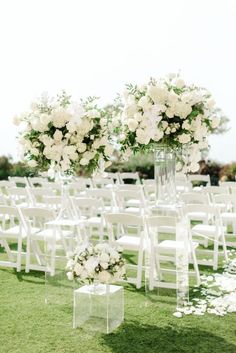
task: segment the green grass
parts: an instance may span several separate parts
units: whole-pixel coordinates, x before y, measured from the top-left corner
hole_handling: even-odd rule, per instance
[[[28,275],[24,271],[17,273],[12,269],[0,268],[0,353],[98,353],[102,352],[125,353],[230,353],[236,353],[236,314],[230,314],[224,317],[219,317],[208,314],[202,317],[196,316],[187,316],[181,319],[177,319],[172,315],[175,310],[175,291],[160,289],[158,293],[146,297],[144,289],[137,290],[131,285],[125,285],[125,322],[115,331],[108,335],[91,332],[87,332],[82,329],[72,329],[72,309],[71,300],[72,291],[67,283],[62,283],[62,287],[49,286],[51,293],[55,294],[64,292],[66,300],[56,304],[45,304],[45,281],[43,272],[31,271]]]

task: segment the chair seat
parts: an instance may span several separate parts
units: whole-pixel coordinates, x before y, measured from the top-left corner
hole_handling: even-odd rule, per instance
[[[54,233],[52,229],[46,229],[39,231],[32,234],[32,238],[36,240],[47,240],[54,239],[55,234],[56,234],[56,238],[55,240],[57,241],[61,239],[61,234],[64,238],[73,237],[74,235],[75,234],[71,231],[67,230],[62,230],[64,231]]]
[[[130,206],[139,207],[141,205],[141,201],[137,199],[131,199],[125,203],[127,204],[125,205]]]
[[[221,213],[222,219],[223,221],[227,221],[236,222],[236,213],[234,212],[223,212]]]
[[[219,235],[221,235],[216,233],[219,231],[224,232],[226,231],[226,227],[216,227],[215,225],[211,225],[199,224],[200,225],[195,225],[191,230],[193,235],[201,235],[210,236],[214,237]]]
[[[103,224],[101,225],[105,226],[105,222],[103,218],[94,216],[95,217],[90,217],[86,219],[88,224],[91,225],[98,225]]]
[[[122,236],[115,242],[126,249],[131,249],[138,250],[140,245],[140,237],[131,236],[127,235],[124,235]]]
[[[194,220],[198,220],[202,221],[207,220],[207,214],[204,212],[199,211],[197,212],[189,212],[188,215],[189,218]]]
[[[20,232],[20,228],[19,226],[15,226],[13,227],[12,227],[6,230],[0,230],[0,238],[2,238],[15,239],[19,237]],[[22,229],[22,235],[21,233],[22,238],[26,238],[27,236],[26,232]]]
[[[156,246],[157,249],[168,250],[174,250],[183,249],[184,247],[184,246],[183,242],[179,241],[171,240],[165,240],[161,242]],[[194,250],[198,247],[199,244],[196,242],[192,242],[192,246]],[[190,254],[191,250],[190,244],[188,244],[188,245],[188,251]]]

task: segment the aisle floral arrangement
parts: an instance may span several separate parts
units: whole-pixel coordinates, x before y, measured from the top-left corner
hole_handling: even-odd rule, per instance
[[[199,167],[198,162],[201,158],[201,150],[208,148],[207,138],[218,126],[220,122],[219,110],[215,108],[215,103],[210,94],[206,89],[188,85],[177,75],[171,75],[167,78],[157,80],[151,79],[148,84],[140,86],[129,84],[126,88],[123,101],[124,105],[122,116],[121,150],[123,151],[126,158],[133,152],[153,149],[156,144],[167,145],[172,149],[178,151],[183,149],[188,150],[185,162],[185,171],[195,172]],[[187,156],[191,156],[190,161]],[[181,165],[177,167],[180,169]]]
[[[89,98],[85,101],[78,103],[73,103],[68,95],[64,92],[55,99],[50,99],[47,95],[43,95],[40,100],[32,104],[30,111],[14,119],[17,125],[23,125],[23,130],[20,135],[19,140],[21,147],[23,156],[31,167],[37,167],[38,170],[44,171],[51,170],[70,173],[79,166],[82,166],[93,172],[98,167],[101,160],[105,162],[105,167],[108,165],[114,149],[110,141],[107,116],[103,112],[97,105],[97,98]]]
[[[67,265],[66,269],[68,270],[67,275],[68,279],[73,280],[75,279],[85,283],[87,282],[90,284],[96,281],[102,283],[109,283],[120,280],[125,278],[125,263],[122,257],[122,251],[121,247],[115,248],[106,243],[102,243],[102,244],[82,246],[77,249],[74,254],[70,256]]]

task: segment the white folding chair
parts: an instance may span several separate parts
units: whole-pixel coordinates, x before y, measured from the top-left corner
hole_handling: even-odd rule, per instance
[[[40,187],[32,187],[28,189],[33,203],[34,208],[35,207],[47,207],[47,204],[45,204],[45,196],[55,196],[55,195],[54,191],[50,188]]]
[[[77,215],[78,218],[82,220],[86,220],[85,226],[88,230],[89,237],[92,237],[93,233],[92,232],[93,228],[98,229],[99,241],[103,241],[104,231],[105,222],[104,221],[104,205],[101,198],[91,198],[86,197],[88,198],[72,198],[72,203],[74,210]]]
[[[183,240],[176,239],[176,235],[178,224],[178,220],[176,217],[162,216],[147,216],[146,219],[147,231],[149,238],[150,264],[149,265],[149,289],[152,290],[156,287],[169,288],[177,289],[176,281],[176,277],[174,282],[169,280],[163,281],[165,274],[171,274],[177,276],[178,269],[174,268],[161,267],[163,262],[163,266],[167,266],[166,264],[170,262],[175,266],[177,261],[176,257],[179,249],[183,248],[183,251],[188,250],[188,263],[193,263],[194,271],[189,271],[189,275],[194,275],[198,286],[200,283],[200,276],[195,252],[198,245],[198,243],[192,241],[191,237],[188,237],[188,244],[185,244]],[[161,235],[165,239],[161,240]],[[188,227],[185,231],[188,232]]]
[[[9,196],[9,200],[12,206],[27,207],[28,207],[32,206],[33,200],[29,191],[28,187],[22,188],[24,187],[12,187],[7,190]]]
[[[226,239],[226,245],[228,246],[235,247],[236,245],[236,193],[235,195],[229,194],[220,194],[216,195],[213,195],[213,201],[214,205],[218,206],[220,210],[223,225],[226,227],[226,231],[225,235]]]
[[[26,262],[26,266],[25,271],[28,272],[31,270],[46,271],[48,270],[47,266],[48,266],[50,262],[50,271],[53,272],[55,271],[56,244],[60,239],[59,235],[54,233],[52,229],[47,228],[45,225],[46,222],[53,220],[56,216],[53,210],[37,207],[28,207],[21,210],[23,220],[26,225],[27,229],[27,241]],[[48,254],[45,253],[45,243],[49,243],[50,253],[50,261],[48,261]]]
[[[195,182],[196,184],[200,184],[204,186],[211,186],[210,176],[208,175],[194,174],[190,174],[187,176],[189,183],[190,181],[193,186],[193,189],[196,190],[202,189],[201,188],[199,185],[195,186],[194,187]]]
[[[7,260],[5,259],[0,260],[0,266],[16,268],[17,272],[21,272],[22,259],[22,255],[26,254],[22,250],[22,245],[23,241],[26,237],[26,225],[23,223],[20,212],[18,208],[13,206],[4,206],[0,205],[0,216],[1,220],[0,233],[0,245],[6,250]],[[17,243],[17,249],[15,250],[11,249],[11,243]]]
[[[228,260],[227,250],[226,246],[225,237],[225,232],[226,230],[222,223],[220,212],[218,207],[210,205],[198,205],[188,205],[184,207],[184,212],[186,216],[189,221],[189,225],[192,238],[206,246],[206,240],[213,243],[213,250],[206,249],[198,250],[197,253],[204,255],[213,255],[213,259],[206,259],[198,258],[198,264],[204,264],[202,265],[212,266],[215,271],[218,267],[218,262],[219,254],[223,255],[226,261]],[[206,220],[204,224],[198,224],[191,227],[191,213],[202,211],[207,215]],[[223,252],[219,252],[219,246],[223,246]]]
[[[125,184],[125,181],[129,180],[137,184],[141,184],[140,178],[138,172],[121,172],[123,173],[119,173],[119,179],[121,184]]]
[[[48,179],[43,177],[28,177],[28,182],[30,187],[41,186],[43,186],[43,184],[48,182]]]
[[[110,178],[100,178],[94,177],[92,180],[93,189],[94,188],[113,188],[114,184],[114,180]]]
[[[8,177],[8,180],[12,182],[13,184],[14,182],[14,186],[17,187],[28,187],[29,185],[27,178],[28,177]]]
[[[115,190],[115,197],[119,212],[127,212],[132,214],[141,215],[145,214],[149,212],[147,200],[146,200],[143,192],[140,188],[140,190]]]
[[[180,200],[186,205],[191,204],[206,205],[210,205],[210,198],[208,194],[208,193],[201,192],[197,193],[196,192],[193,192],[189,193],[184,193],[179,195]],[[198,221],[207,222],[207,214],[204,212],[199,208],[199,210],[190,214],[192,220]]]
[[[86,190],[86,194],[88,197],[100,199],[103,201],[103,212],[113,212],[117,211],[117,207],[113,190],[111,189],[102,188],[100,189],[93,189],[91,188]]]
[[[121,213],[106,213],[105,218],[107,226],[109,239],[110,244],[120,245],[123,249],[129,251],[136,252],[138,256],[137,265],[131,264],[127,264],[127,268],[129,268],[132,270],[136,270],[136,276],[128,276],[127,282],[135,284],[137,288],[141,288],[142,278],[142,271],[144,268],[144,252],[146,248],[145,234],[145,230],[144,221],[142,216],[138,216]]]

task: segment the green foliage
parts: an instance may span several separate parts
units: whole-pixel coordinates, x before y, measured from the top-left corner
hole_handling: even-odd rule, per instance
[[[24,163],[22,162],[18,162],[16,163],[12,162],[12,158],[7,156],[1,156],[0,159],[0,180],[7,180],[9,176],[22,176],[22,177],[26,176],[26,177],[30,176],[34,176],[37,174],[35,170],[29,167]]]
[[[227,164],[222,167],[219,174],[220,180],[225,181],[235,181],[236,173],[236,162],[232,162],[231,164]]]
[[[11,175],[12,169],[12,167],[11,158],[6,156],[1,156],[0,159],[0,180],[8,179],[8,176]]]

